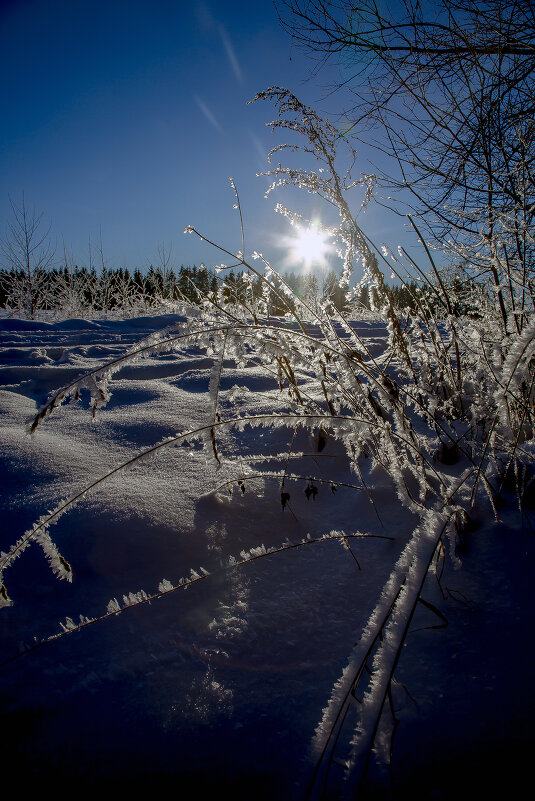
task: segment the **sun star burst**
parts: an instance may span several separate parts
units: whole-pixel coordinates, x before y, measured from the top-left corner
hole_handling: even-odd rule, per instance
[[[324,265],[326,260],[326,255],[330,248],[328,241],[329,233],[324,231],[316,225],[313,224],[308,227],[298,227],[294,236],[290,238],[289,246],[291,259],[302,263],[307,270],[313,265]]]

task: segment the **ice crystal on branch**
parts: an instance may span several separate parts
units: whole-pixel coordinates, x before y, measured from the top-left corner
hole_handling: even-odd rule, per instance
[[[32,542],[39,543],[58,578],[72,579],[72,569],[51,540],[49,529],[73,506],[114,476],[174,446],[202,447],[219,472],[215,489],[228,503],[254,503],[253,494],[244,490],[252,484],[270,491],[277,513],[301,523],[295,511],[304,494],[316,511],[323,502],[337,505],[342,485],[369,502],[380,521],[381,491],[413,522],[407,538],[325,709],[312,745],[317,758],[335,761],[344,742],[350,746],[344,762],[350,774],[368,758],[416,604],[436,556],[450,546],[451,560],[459,560],[457,543],[473,507],[487,499],[495,512],[505,479],[532,469],[534,432],[535,334],[530,268],[508,267],[503,251],[503,231],[489,244],[495,258],[482,276],[472,264],[451,272],[437,265],[415,219],[411,222],[422,247],[423,266],[402,250],[375,249],[357,223],[347,192],[359,184],[365,189],[364,203],[370,202],[374,179],[353,180],[350,172],[356,155],[348,139],[287,91],[276,86],[256,97],[274,102],[280,116],[270,124],[273,130],[295,133],[301,142],[277,146],[270,155],[305,153],[317,162],[316,170],[277,166],[267,173],[275,179],[269,190],[296,185],[337,209],[340,224],[329,231],[340,243],[342,266],[341,286],[346,285],[356,262],[361,262],[370,303],[386,332],[379,349],[359,333],[359,325],[328,299],[303,296],[258,252],[247,262],[241,205],[235,183],[230,179],[241,221],[241,246],[230,249],[214,245],[225,262],[215,269],[227,272],[238,265],[248,276],[224,283],[201,303],[180,328],[149,337],[123,355],[56,392],[34,419],[32,431],[67,400],[88,389],[95,408],[109,400],[114,371],[143,359],[201,347],[211,364],[204,421],[157,442],[123,461],[39,519],[0,560],[3,573]],[[101,618],[66,619],[55,639],[174,593],[210,580],[218,573],[234,573],[254,561],[336,540],[361,571],[350,541],[365,534],[329,529],[329,533],[268,545],[248,542],[237,557],[222,552],[214,568],[181,566],[182,577],[160,581],[156,592],[132,591],[110,600]],[[220,604],[208,630],[218,638],[237,640],[248,626],[249,592],[236,583],[232,600]],[[243,392],[235,381],[224,383],[229,363],[234,371],[251,367],[271,383],[252,412],[242,408]],[[322,467],[331,447],[337,459],[352,471],[343,482]],[[349,705],[358,704],[358,722],[353,736],[339,737]],[[405,291],[406,304],[401,311],[382,269],[394,274]],[[338,168],[341,147],[346,149],[350,164],[343,174]],[[294,223],[305,218],[281,205],[278,209]],[[212,241],[189,225],[185,230],[208,242]],[[262,447],[261,434],[274,440],[270,448]],[[2,583],[0,602],[11,603]]]

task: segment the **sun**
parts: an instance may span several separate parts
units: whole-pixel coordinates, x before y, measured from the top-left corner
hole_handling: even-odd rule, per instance
[[[326,256],[331,247],[328,243],[329,233],[322,230],[318,224],[313,223],[307,227],[300,226],[296,228],[296,232],[294,236],[288,238],[291,261],[301,262],[307,270],[314,265],[324,265],[326,261]]]

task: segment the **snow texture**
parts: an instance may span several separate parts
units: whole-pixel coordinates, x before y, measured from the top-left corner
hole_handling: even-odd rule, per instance
[[[462,555],[452,519],[438,508],[422,515],[423,485],[414,486],[394,447],[389,452],[393,478],[364,454],[352,469],[347,452],[360,451],[359,432],[377,418],[385,444],[403,430],[401,417],[390,429],[377,410],[391,388],[376,388],[362,424],[344,414],[343,403],[330,418],[312,412],[323,401],[316,376],[323,376],[320,358],[297,383],[311,414],[296,421],[287,390],[279,387],[276,365],[291,345],[310,336],[296,330],[260,343],[275,368],[270,376],[249,358],[239,331],[214,325],[192,338],[178,316],[120,321],[69,321],[50,323],[0,319],[0,424],[2,477],[1,688],[5,764],[23,772],[29,790],[57,787],[57,777],[95,789],[166,791],[171,783],[203,797],[226,791],[234,800],[300,801],[324,773],[336,736],[345,756],[342,768],[333,749],[324,797],[333,798],[341,785],[354,794],[360,763],[369,761],[368,779],[358,798],[385,790],[390,780],[381,769],[388,747],[388,688],[393,670],[399,681],[391,697],[399,722],[392,760],[393,786],[401,798],[408,787],[416,797],[445,797],[472,756],[474,787],[485,790],[485,770],[497,768],[495,754],[527,756],[534,702],[530,671],[533,598],[531,511],[505,510],[495,522],[489,504],[476,508],[477,525]],[[533,359],[533,331],[527,328],[501,368],[501,425],[507,426],[508,393]],[[343,336],[367,359],[381,358],[388,334],[384,323],[355,321]],[[440,587],[435,576],[443,556],[434,549],[445,532],[461,571],[446,557]],[[437,615],[415,601],[423,587],[423,596],[450,620],[448,629],[436,629]],[[463,482],[463,472],[452,469],[443,497]],[[357,387],[354,371],[347,365],[342,388]],[[26,427],[39,411],[45,414],[32,435]]]

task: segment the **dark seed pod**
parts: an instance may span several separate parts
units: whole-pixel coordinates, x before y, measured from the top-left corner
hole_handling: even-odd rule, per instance
[[[311,496],[314,501],[316,499],[315,498],[318,493],[318,489],[312,482],[312,480],[309,480],[309,482],[305,490],[305,494],[307,498],[309,501]]]

